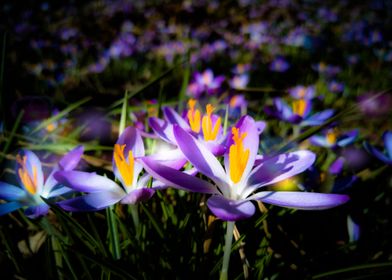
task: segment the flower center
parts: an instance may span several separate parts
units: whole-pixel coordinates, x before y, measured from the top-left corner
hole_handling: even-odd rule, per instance
[[[328,130],[326,137],[327,142],[332,145],[335,144],[337,139],[336,134],[333,130],[329,131]]]
[[[117,167],[124,182],[127,187],[132,185],[134,173],[134,159],[133,155],[132,150],[129,150],[128,157],[128,162],[124,156],[124,150],[126,146],[125,144],[121,145],[117,144],[115,144],[114,149],[114,160]]]
[[[304,116],[305,111],[307,107],[307,103],[305,99],[300,99],[298,100],[294,100],[292,104],[292,107],[293,113],[298,115],[302,117]]]
[[[210,104],[209,103],[206,107],[206,116],[205,114],[202,120],[202,129],[205,141],[215,140],[219,131],[219,129],[221,125],[221,119],[219,116],[214,125],[212,123],[211,115],[215,108]]]
[[[26,164],[27,160],[27,156],[23,155],[25,156],[22,157],[18,154],[16,158],[17,163],[21,166],[18,169],[18,174],[22,183],[27,191],[32,195],[36,194],[37,190],[37,170],[36,166],[33,166],[32,169],[33,175],[32,173],[33,179],[31,176],[28,171]]]
[[[191,128],[194,132],[198,133],[200,132],[201,124],[201,115],[199,110],[195,110],[196,100],[192,99],[191,98],[188,102],[189,109],[187,113],[188,120]]]
[[[230,177],[233,183],[238,183],[242,176],[249,158],[249,149],[244,150],[243,141],[247,134],[248,133],[244,133],[240,134],[238,128],[233,127],[232,130],[233,137],[232,138],[235,143],[230,146],[229,155]]]

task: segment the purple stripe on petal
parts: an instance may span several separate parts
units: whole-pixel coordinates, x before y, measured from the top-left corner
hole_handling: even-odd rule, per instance
[[[219,218],[226,221],[236,221],[248,218],[255,214],[255,207],[250,201],[242,200],[238,201],[234,200],[230,200],[220,195],[213,195],[208,199],[207,204],[212,213]]]
[[[38,217],[42,216],[47,215],[47,214],[49,210],[49,205],[43,203],[36,206],[32,206],[27,208],[24,213],[26,216],[32,219],[38,218]]]
[[[9,200],[19,200],[26,195],[26,192],[22,189],[13,185],[4,182],[0,182],[0,199]]]
[[[93,192],[112,191],[116,190],[120,188],[115,182],[103,176],[98,175],[95,173],[91,173],[79,171],[59,171],[54,174],[55,179],[60,183],[72,188],[75,190],[85,192]]]
[[[205,145],[204,145],[191,135],[180,127],[176,125],[174,128],[174,133],[179,147],[187,159],[202,173],[213,180],[220,186],[226,179],[226,175],[224,169],[220,163],[213,154],[209,151]]]
[[[21,208],[22,206],[19,202],[15,201],[12,201],[14,202],[0,204],[0,216],[10,213]]]
[[[123,204],[134,204],[140,202],[146,201],[152,197],[155,192],[155,190],[151,188],[139,188],[141,189],[136,189],[127,194],[120,202]]]
[[[69,170],[73,170],[77,165],[79,162],[84,151],[84,147],[82,146],[78,146],[72,150],[60,159],[59,164],[60,168],[67,171]]]
[[[193,192],[208,193],[218,193],[217,188],[211,184],[205,181],[164,165],[150,159],[146,158],[142,158],[141,160],[145,169],[151,176],[165,184],[173,187]]]
[[[167,152],[162,152],[148,156],[147,157],[153,160],[158,161],[163,164],[173,168],[176,169],[180,169],[184,166],[187,161],[187,160],[184,155],[180,149],[173,149],[175,150],[165,151]]]
[[[263,121],[255,121],[255,123],[258,133],[261,134],[264,130],[267,125],[267,123]]]
[[[354,129],[354,130],[349,131],[340,137],[339,138],[337,141],[337,145],[341,147],[344,147],[351,144],[355,141],[358,136],[359,132],[358,129]]]
[[[58,205],[63,209],[67,211],[95,211],[103,209],[115,204],[119,201],[125,196],[125,192],[119,193],[121,192],[99,192],[97,193],[93,193],[71,199],[59,202]]]
[[[288,153],[283,154],[268,158],[268,157],[259,164],[251,173],[248,179],[247,186],[248,186],[243,194],[245,198],[252,192],[256,189],[261,187],[267,185],[273,184],[291,177],[306,170],[308,168],[314,163],[316,157],[314,153],[306,150],[301,150],[303,151],[299,151]]]
[[[162,110],[165,118],[168,122],[172,124],[176,124],[186,130],[190,130],[190,126],[188,124],[175,110],[170,107],[163,107]]]
[[[276,192],[268,191],[264,191],[256,194],[248,198],[250,200],[258,200],[267,203],[284,207],[306,210],[321,210],[330,208],[338,206],[347,202],[349,199],[348,195],[332,194],[317,193],[307,192],[288,192],[284,191]]]

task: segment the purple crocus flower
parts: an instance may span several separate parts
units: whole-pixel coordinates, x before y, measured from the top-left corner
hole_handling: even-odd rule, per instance
[[[340,82],[333,80],[332,81],[328,83],[328,87],[329,91],[333,92],[334,93],[340,93],[344,91],[344,84]]]
[[[343,133],[339,136],[337,136],[336,130],[332,129],[328,129],[330,130],[325,131],[323,135],[316,135],[312,136],[309,140],[313,145],[327,148],[331,148],[344,147],[351,144],[357,139],[359,131],[356,129]]]
[[[290,64],[287,61],[287,60],[282,57],[279,56],[272,61],[269,66],[269,70],[275,72],[281,72],[279,73],[285,72],[290,68]]]
[[[206,113],[203,117],[200,111],[196,107],[196,100],[190,99],[188,103],[189,108],[186,115],[186,118],[181,117],[176,111],[169,107],[164,107],[163,110],[165,120],[160,119],[155,117],[149,118],[149,125],[161,139],[173,145],[177,146],[176,140],[173,133],[173,125],[177,125],[181,127],[185,130],[193,134],[206,144],[211,152],[216,155],[221,155],[225,152],[225,147],[224,143],[226,138],[223,133],[220,117],[212,113],[215,109],[211,104],[207,104],[206,109]],[[187,161],[182,157],[184,160],[183,165]]]
[[[315,87],[313,86],[307,86],[299,85],[289,89],[288,91],[291,97],[292,97],[296,99],[303,99],[308,100],[314,98],[315,94]]]
[[[325,209],[339,205],[347,201],[348,197],[344,195],[303,192],[284,192],[262,191],[254,194],[254,192],[263,187],[284,180],[305,170],[315,162],[315,156],[312,152],[304,150],[264,158],[260,164],[254,167],[256,157],[259,144],[259,134],[254,120],[248,116],[244,116],[239,121],[236,126],[232,128],[229,138],[227,151],[224,156],[224,167],[203,143],[179,126],[174,126],[174,135],[179,147],[185,156],[199,172],[212,180],[214,184],[196,177],[189,176],[180,171],[161,164],[156,161],[146,158],[141,159],[145,169],[156,179],[166,184],[177,188],[195,192],[208,193],[213,195],[207,201],[208,208],[218,217],[227,221],[234,221],[251,217],[255,212],[255,207],[251,201],[255,200],[286,207],[301,209]]]
[[[371,154],[383,162],[389,165],[392,165],[392,131],[388,130],[390,131],[385,131],[383,135],[383,139],[386,152],[383,152],[371,145],[367,142],[364,143],[365,149]]]
[[[215,77],[214,74],[211,69],[207,69],[202,73],[197,72],[194,74],[194,78],[193,82],[189,84],[188,89],[188,95],[195,98],[199,98],[204,92],[210,95],[216,93],[219,89],[224,80],[224,76],[219,76]]]
[[[155,192],[155,188],[148,188],[147,184],[151,176],[145,174],[138,178],[143,168],[137,158],[145,156],[143,141],[137,129],[128,126],[120,136],[114,147],[113,160],[113,171],[116,177],[121,183],[122,187],[112,180],[104,176],[93,173],[78,171],[59,171],[54,175],[57,180],[63,184],[70,187],[75,190],[88,193],[88,194],[71,199],[59,202],[60,207],[68,211],[89,211],[100,210],[119,202],[125,204],[134,204],[138,202],[148,200]]]
[[[284,101],[280,98],[274,98],[274,107],[272,108],[267,107],[266,109],[268,114],[278,118],[284,121],[302,126],[315,126],[320,125],[332,116],[335,110],[329,109],[325,110],[311,115],[312,108],[312,104],[311,100],[302,99],[294,100],[291,107]]]
[[[74,169],[80,160],[83,152],[83,146],[79,146],[61,158],[57,165],[45,180],[40,160],[33,151],[23,150],[16,156],[16,172],[20,187],[9,184],[5,182],[0,182],[0,199],[8,202],[0,205],[0,216],[14,211],[18,209],[27,207],[25,210],[25,215],[30,218],[36,218],[47,214],[49,210],[49,205],[41,198],[52,199],[72,190],[63,186],[59,186],[58,181],[55,180],[54,173],[60,170],[68,171]]]

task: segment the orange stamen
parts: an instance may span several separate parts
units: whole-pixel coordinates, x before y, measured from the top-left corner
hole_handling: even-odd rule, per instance
[[[326,141],[327,139],[328,144],[332,145],[335,144],[337,139],[336,134],[333,130],[329,131],[328,130],[326,137]]]
[[[187,113],[187,115],[191,129],[195,132],[198,133],[200,132],[201,124],[200,126],[201,115],[199,110],[195,110],[196,100],[192,99],[191,98],[188,102],[189,109]]]
[[[36,165],[32,167],[33,174],[33,178],[31,178],[26,165],[27,159],[26,155],[22,157],[18,154],[16,158],[17,163],[21,166],[18,169],[18,174],[22,183],[27,191],[32,195],[36,194],[37,190],[37,170]]]
[[[132,150],[129,150],[128,157],[128,163],[126,160],[124,156],[124,150],[126,146],[125,144],[121,145],[117,144],[115,144],[114,149],[114,160],[117,167],[124,182],[127,187],[132,185],[133,181],[134,171],[134,159],[133,155]]]
[[[203,117],[202,122],[202,129],[205,141],[215,140],[219,131],[219,129],[221,125],[221,118],[219,117],[213,127],[212,122],[211,115],[215,108],[210,104],[209,103],[206,107],[206,115]]]
[[[233,183],[237,183],[240,181],[247,164],[249,157],[249,149],[244,150],[243,141],[247,134],[248,133],[243,133],[240,135],[238,128],[233,127],[232,130],[234,144],[230,145],[229,155],[230,177]]]
[[[292,105],[293,113],[299,115],[299,116],[303,116],[307,107],[307,103],[306,100],[302,99],[297,100],[293,101]]]

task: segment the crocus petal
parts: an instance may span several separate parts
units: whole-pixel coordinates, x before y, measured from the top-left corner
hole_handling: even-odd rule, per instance
[[[120,188],[115,182],[103,176],[98,175],[95,173],[91,173],[79,171],[59,171],[54,174],[55,178],[58,182],[75,190],[85,192],[96,192],[109,191],[113,191]]]
[[[40,161],[36,154],[28,150],[22,150],[20,153],[21,156],[25,156],[27,157],[26,164],[27,169],[29,174],[31,178],[34,178],[33,172],[33,168],[35,168],[36,172],[37,183],[36,185],[37,189],[37,193],[41,193],[41,189],[43,185],[44,181],[44,175],[42,170],[42,166]],[[21,186],[24,186],[22,182],[20,181]],[[17,165],[19,169],[19,164],[17,164]],[[19,176],[17,176],[19,180],[20,180]],[[18,174],[18,170],[16,173]]]
[[[67,171],[69,170],[73,170],[77,165],[79,162],[84,151],[84,147],[82,146],[78,146],[72,150],[60,159],[59,164],[60,168]]]
[[[47,193],[47,196],[40,195],[43,197],[47,198],[51,198],[63,195],[70,192],[75,191],[72,189],[67,187],[61,186],[58,187],[53,189],[52,189],[48,195]]]
[[[189,125],[173,108],[169,107],[163,107],[162,110],[165,118],[168,122],[172,124],[176,124],[186,130],[190,130],[190,126]]]
[[[143,157],[141,160],[145,169],[151,176],[169,186],[175,187],[176,188],[193,192],[208,193],[218,193],[216,187],[208,182],[205,181],[164,165],[156,161]]]
[[[385,131],[383,135],[383,139],[385,147],[390,159],[392,159],[392,131]]]
[[[299,151],[278,155],[273,157],[267,158],[256,167],[251,173],[248,179],[247,186],[244,191],[243,197],[247,197],[252,192],[256,189],[261,187],[267,185],[273,184],[291,177],[306,170],[308,168],[314,163],[316,157],[314,153],[306,150],[301,150],[303,151]]]
[[[278,112],[280,118],[284,120],[286,120],[290,118],[293,114],[292,110],[291,109],[287,104],[288,103],[284,102],[281,98],[274,98],[273,102]]]
[[[208,199],[207,204],[212,213],[219,218],[226,221],[235,221],[248,218],[252,216],[255,212],[255,207],[250,201],[242,200],[236,201],[238,200],[230,200],[221,195],[213,195]]]
[[[16,201],[15,201],[8,203],[0,204],[0,216],[4,215],[19,209],[22,207],[22,206],[23,205]]]
[[[163,164],[173,168],[175,169],[179,169],[183,167],[187,161],[187,160],[184,155],[180,149],[175,149],[173,150],[159,153],[148,156],[147,157],[153,160],[158,161]]]
[[[291,192],[281,191],[277,192],[269,191],[263,191],[252,196],[247,199],[252,200],[256,200],[271,204],[280,206],[285,207],[306,210],[321,210],[330,208],[338,206],[347,202],[349,199],[348,195],[332,194],[317,193],[307,192]]]
[[[264,130],[267,124],[265,123],[267,122],[261,121],[255,121],[255,123],[258,133],[261,134]]]
[[[0,182],[0,199],[9,200],[19,200],[26,195],[26,192],[22,189],[13,185],[4,182]]]
[[[141,189],[136,189],[127,194],[120,202],[123,204],[134,204],[140,202],[146,201],[152,197],[155,192],[155,190],[151,188],[139,188]]]
[[[301,124],[303,126],[313,126],[320,125],[322,124],[334,114],[334,110],[330,109],[329,109],[322,111],[311,116],[302,121]]]
[[[310,138],[309,140],[312,145],[322,147],[329,148],[335,145],[329,143],[324,135],[315,135],[311,137]]]
[[[344,157],[339,157],[330,165],[329,170],[328,168],[330,174],[336,175],[342,172],[344,165],[345,161]]]
[[[246,133],[246,136],[243,141],[243,145],[245,150],[249,149],[249,157],[245,168],[243,172],[242,177],[244,179],[247,177],[254,165],[259,145],[259,134],[254,120],[252,117],[245,115],[239,120],[236,126],[239,130],[240,134]],[[224,160],[226,172],[229,174],[230,167],[229,164],[229,153],[226,153]],[[229,147],[234,143],[232,137],[233,137],[231,131],[228,137],[228,141],[227,146],[229,152]]]
[[[341,147],[344,147],[348,145],[353,143],[356,139],[358,136],[358,134],[359,132],[357,128],[346,133],[337,141],[337,145]]]
[[[392,164],[392,158],[387,158],[389,157],[376,148],[368,143],[369,142],[364,142],[364,144],[363,144],[366,150],[371,154],[380,160],[387,164]]]
[[[148,120],[149,125],[156,134],[163,140],[171,144],[175,144],[176,143],[175,138],[173,132],[173,125],[168,122],[158,118],[154,117],[150,117]]]
[[[96,193],[92,193],[82,196],[67,200],[59,202],[58,205],[62,208],[67,211],[95,211],[103,209],[115,204],[119,201],[125,196],[125,192],[100,192]]]
[[[179,147],[187,159],[202,173],[213,180],[219,185],[224,184],[226,179],[226,175],[224,171],[222,166],[215,156],[209,151],[205,145],[204,145],[191,135],[180,127],[176,125],[174,127],[174,134],[176,138]]]
[[[32,206],[27,208],[24,213],[26,216],[32,219],[39,218],[37,217],[43,216],[47,214],[49,210],[49,205],[43,203],[36,206]]]

